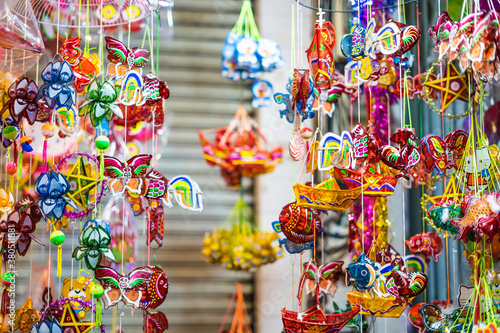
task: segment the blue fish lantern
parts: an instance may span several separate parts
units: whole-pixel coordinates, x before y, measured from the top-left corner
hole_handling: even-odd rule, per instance
[[[347,266],[346,271],[346,285],[353,285],[356,290],[363,291],[368,290],[374,287],[376,278],[376,272],[374,262],[370,259],[362,252],[356,259],[356,260]]]
[[[291,254],[298,254],[303,252],[307,250],[312,250],[314,247],[314,243],[310,242],[302,244],[298,244],[291,241],[285,238],[286,239],[279,239],[280,248],[281,247],[285,247],[286,251]]]
[[[307,250],[312,250],[314,247],[314,242],[310,242],[302,244],[298,244],[293,242],[286,238],[281,238],[283,239],[279,239],[279,243],[280,247],[285,247],[286,251],[291,254],[298,254],[302,253]],[[279,234],[282,233],[281,226],[279,221],[275,221],[271,223],[274,231]]]

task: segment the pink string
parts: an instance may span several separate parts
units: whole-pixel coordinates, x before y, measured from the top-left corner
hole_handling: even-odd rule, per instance
[[[353,127],[353,103],[350,103],[350,123],[352,129]],[[358,98],[359,100],[359,95]],[[359,90],[359,87],[358,88]]]

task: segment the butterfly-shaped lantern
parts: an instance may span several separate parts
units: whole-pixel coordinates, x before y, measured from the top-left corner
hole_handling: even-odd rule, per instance
[[[306,286],[307,293],[315,294],[317,292],[321,294],[327,294],[333,297],[337,290],[336,282],[338,281],[340,276],[342,273],[342,269],[343,261],[333,262],[317,267],[314,262],[304,263],[303,265],[307,275],[308,282]]]
[[[154,309],[163,303],[168,293],[169,282],[167,277],[163,270],[157,266],[146,266],[137,268],[127,275],[121,275],[111,268],[99,266],[95,272],[95,277],[104,286],[104,296],[103,294],[104,305],[106,309],[117,304],[122,301],[128,306],[139,309]]]
[[[152,156],[147,154],[141,154],[133,157],[124,162],[122,162],[117,158],[110,156],[104,156],[104,175],[109,178],[107,182],[107,187],[109,188],[113,195],[122,194],[127,190],[134,194],[144,194],[147,188],[147,184],[144,177],[149,167]]]
[[[318,152],[318,169],[322,171],[326,171],[338,166],[342,168],[353,168],[355,163],[353,156],[353,140],[350,133],[346,131],[342,131],[341,136],[331,132],[324,134],[319,143]]]
[[[145,66],[149,60],[150,53],[148,50],[135,47],[131,49],[127,48],[124,43],[112,37],[106,36],[105,38],[106,44],[106,48],[108,52],[108,60],[115,64],[121,64],[125,66],[129,69],[137,68],[141,68]]]
[[[463,156],[468,138],[468,134],[461,130],[455,130],[447,135],[444,140],[434,134],[429,134],[420,140],[421,150],[425,165],[428,171],[432,171],[435,167],[439,175],[443,174],[446,169],[457,168],[457,161]]]

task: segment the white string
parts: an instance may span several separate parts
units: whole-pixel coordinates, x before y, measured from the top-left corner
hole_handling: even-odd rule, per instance
[[[124,274],[124,253],[125,231],[125,221],[126,214],[128,219],[128,215],[126,213],[125,200],[126,199],[122,198],[123,204],[122,236],[121,255],[122,260],[121,263],[121,270]],[[128,108],[126,105],[125,112],[124,140],[125,142],[125,155],[127,159],[129,155],[127,144],[127,116]],[[130,50],[131,28],[131,12],[132,10],[130,4],[127,10],[129,10],[128,15],[128,35],[127,46]],[[119,315],[119,325],[120,333],[122,330],[122,317],[123,316]]]
[[[47,282],[47,287],[50,288],[50,284],[52,271],[52,264],[51,251],[52,245],[48,246],[49,253],[47,254],[49,255],[48,258],[49,259],[48,262],[49,267],[47,277],[48,281]],[[49,222],[49,235],[50,235],[52,227],[52,226]]]
[[[74,250],[74,239],[76,223],[76,219],[75,221],[70,223],[72,226],[72,250]],[[71,284],[73,284],[74,270],[74,260],[71,260]]]
[[[467,2],[467,0],[464,0],[463,2],[461,16],[461,18],[462,20],[465,14],[465,10]]]
[[[401,19],[402,12],[402,8],[400,0],[398,0],[398,21],[401,22],[402,22],[402,17]],[[400,63],[401,65],[401,62]]]
[[[150,46],[151,50],[150,54],[151,68],[152,69],[151,72],[157,76],[159,76],[159,73],[155,73],[154,60],[154,36],[154,22],[153,15],[154,11],[152,9],[151,12],[151,20],[150,39]],[[159,61],[159,59],[156,59],[156,61]],[[159,47],[158,44],[157,47]]]
[[[453,290],[456,290],[457,283],[456,280],[457,275],[456,270],[457,252],[455,249],[455,244],[452,248],[453,254],[453,277],[454,281],[453,286]]]
[[[144,214],[143,219],[143,228],[142,232],[144,239],[147,239],[148,235],[147,234],[147,214]],[[145,266],[145,262],[146,256],[142,256],[142,266]],[[139,244],[143,244],[142,247],[143,245],[145,249],[147,248],[147,244],[144,242],[138,242]]]
[[[362,250],[363,254],[365,252],[364,233],[364,226],[365,222],[364,217],[364,179],[363,170],[362,168],[361,177],[361,213],[362,225],[361,223],[362,228],[361,232],[362,236]],[[360,102],[361,104],[360,95],[360,87],[359,85],[357,90],[358,94],[358,98],[357,102],[358,112],[358,123],[361,123],[360,114]],[[358,20],[357,24],[361,24],[360,17],[361,7],[359,4],[357,14]],[[358,83],[360,79],[360,61],[358,60],[357,72],[358,76]]]

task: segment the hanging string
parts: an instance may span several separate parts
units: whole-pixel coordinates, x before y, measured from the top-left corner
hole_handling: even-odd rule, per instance
[[[152,110],[152,123],[151,121],[152,127],[152,151],[153,161],[154,165],[156,165],[157,157],[155,149],[154,141],[155,137],[155,109],[154,107],[150,110]],[[151,12],[151,32],[150,36],[151,60],[152,71],[154,72],[154,60],[152,56],[154,52],[153,37],[154,29],[153,12]],[[152,246],[148,245],[148,265],[150,265],[151,261],[150,262],[151,252],[151,247]],[[148,239],[150,239],[150,228],[148,228]],[[159,203],[160,205],[163,203]]]
[[[151,30],[150,37],[150,46],[151,50],[150,54],[151,68],[152,73],[158,76],[159,74],[156,72],[155,67],[155,59],[158,63],[159,59],[155,57],[154,56],[155,52],[153,51],[155,50],[154,45],[154,18],[153,13],[155,11],[151,11],[151,27],[150,32]],[[159,45],[156,46],[159,47]]]
[[[47,286],[50,287],[51,283],[51,278],[52,270],[51,272],[52,265],[52,261],[51,250],[52,246],[48,246],[49,253],[48,258],[48,272],[47,277],[48,281],[47,282]],[[51,231],[50,230],[52,226],[51,222],[49,225],[49,236]]]
[[[292,74],[294,68],[297,68],[297,60],[295,56],[296,48],[295,44],[296,42],[295,22],[294,5],[295,4],[292,4],[291,9],[291,65],[290,74]]]

